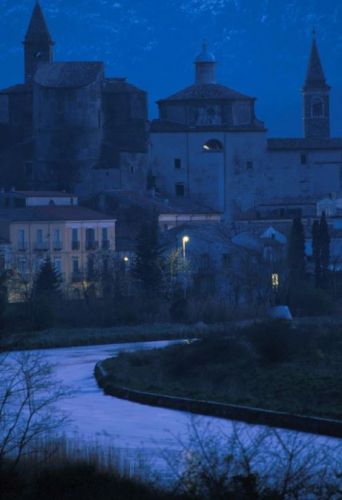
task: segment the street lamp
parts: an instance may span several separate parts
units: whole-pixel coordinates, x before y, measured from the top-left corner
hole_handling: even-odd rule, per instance
[[[186,245],[190,240],[189,236],[185,236],[187,235],[183,236],[182,241],[183,258],[185,261],[186,255]]]
[[[128,263],[129,261],[129,259],[126,255],[123,260],[124,260],[125,263]]]

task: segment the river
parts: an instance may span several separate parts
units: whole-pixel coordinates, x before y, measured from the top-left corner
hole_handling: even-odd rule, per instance
[[[167,453],[176,453],[179,448],[178,438],[185,440],[188,434],[191,418],[188,413],[143,405],[104,395],[102,391],[97,385],[94,375],[94,367],[97,362],[106,358],[115,356],[124,351],[129,352],[143,349],[160,348],[171,344],[170,341],[89,346],[53,349],[37,351],[47,361],[53,365],[56,378],[72,388],[72,394],[59,401],[58,405],[70,418],[64,429],[65,435],[69,438],[77,438],[78,442],[98,443],[101,447],[106,446],[126,451],[128,455],[139,454],[150,457],[160,463],[162,450]],[[211,427],[226,433],[230,431],[233,425],[231,421],[209,417],[200,417],[202,425],[210,423]],[[320,436],[311,436],[311,442],[319,445],[325,443],[333,446],[341,441]],[[245,427],[254,432],[262,427],[253,425]],[[288,431],[281,431],[290,434],[299,434]]]

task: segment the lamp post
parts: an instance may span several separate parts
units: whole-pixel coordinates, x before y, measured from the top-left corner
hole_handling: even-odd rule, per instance
[[[183,258],[185,262],[186,256],[186,245],[190,240],[189,236],[185,236],[187,235],[183,236],[182,240],[182,244]]]

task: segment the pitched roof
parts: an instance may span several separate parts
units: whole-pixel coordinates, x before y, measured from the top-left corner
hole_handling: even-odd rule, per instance
[[[122,77],[116,77],[112,78],[106,78],[104,84],[104,92],[113,93],[141,93],[145,94],[145,92],[134,85],[129,83],[126,78]]]
[[[33,11],[31,19],[29,25],[25,38],[25,42],[34,42],[43,40],[52,43],[52,39],[47,26],[41,7],[39,1],[36,1]]]
[[[36,207],[31,207],[11,209],[0,209],[0,221],[14,222],[29,221],[96,221],[108,220],[113,221],[115,218],[90,209],[78,206],[34,206]]]
[[[160,100],[159,102],[168,101],[191,100],[206,99],[221,100],[219,99],[236,100],[254,100],[254,98],[247,96],[229,88],[220,84],[210,83],[212,84],[195,84],[188,87],[164,99]]]
[[[310,56],[309,59],[306,77],[304,85],[303,90],[314,89],[324,89],[328,90],[330,87],[327,85],[317,46],[315,32],[313,37]]]
[[[32,93],[33,89],[32,85],[28,83],[24,84],[17,84],[4,89],[0,90],[0,94],[23,94]]]
[[[100,75],[103,75],[104,71],[104,66],[102,62],[56,62],[54,63],[48,63],[40,65],[35,75],[35,82],[43,87],[54,88],[74,88],[87,86],[96,81]]]

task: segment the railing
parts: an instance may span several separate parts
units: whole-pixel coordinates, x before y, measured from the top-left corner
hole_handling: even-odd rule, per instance
[[[102,243],[102,248],[103,250],[107,250],[110,249],[110,241],[108,240],[103,240]]]
[[[18,251],[23,252],[27,250],[28,249],[28,245],[27,242],[18,242],[18,246],[17,247]]]
[[[47,251],[49,249],[49,245],[48,242],[35,242],[34,247],[35,250],[38,251]]]
[[[80,272],[73,272],[71,276],[71,281],[74,283],[78,283],[82,281],[82,273]]]
[[[79,250],[80,248],[80,241],[72,241],[71,248],[72,246],[72,250]]]
[[[94,250],[98,249],[98,241],[86,241],[86,250]]]
[[[55,242],[53,242],[53,250],[56,251],[61,251],[62,249],[62,243],[57,241]]]

